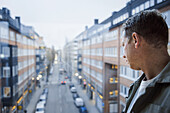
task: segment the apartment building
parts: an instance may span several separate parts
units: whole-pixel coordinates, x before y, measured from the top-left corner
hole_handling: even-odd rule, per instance
[[[124,109],[125,105],[125,97],[127,96],[130,84],[134,82],[142,73],[141,71],[132,70],[122,57],[123,55],[123,48],[121,44],[122,38],[122,25],[128,18],[137,13],[143,10],[152,9],[158,9],[162,14],[166,16],[166,21],[168,25],[170,32],[170,1],[166,0],[128,0],[126,6],[120,10],[116,12],[114,11],[110,17],[100,23],[96,19],[93,26],[83,31],[76,37],[74,38],[78,40],[78,56],[81,56],[82,62],[82,70],[81,75],[83,81],[87,83],[86,92],[90,99],[93,100],[97,107],[100,112],[109,113],[115,113],[120,112]],[[168,50],[170,54],[170,40],[169,38]]]
[[[21,34],[16,34],[17,43],[18,49],[18,102],[17,100],[18,111],[22,111],[26,106],[28,103],[30,99],[30,92],[34,91],[35,86],[35,82],[31,80],[33,79],[32,78],[36,76],[36,71],[35,48],[35,40],[33,36],[34,36],[34,31],[32,27],[30,26],[21,25]]]
[[[4,8],[0,11],[1,18],[0,19],[0,45],[1,63],[1,75],[0,80],[1,78],[1,100],[2,104],[1,112],[5,112],[3,111],[9,112],[11,108],[12,109],[15,111],[16,111],[16,103],[18,95],[17,91],[16,91],[18,88],[18,66],[17,46],[16,39],[15,35],[20,32],[20,21],[19,17],[17,17],[14,19],[10,18],[10,12],[8,9]],[[4,20],[6,21],[3,21]]]
[[[46,50],[45,44],[43,40],[43,37],[40,37],[36,32],[34,36],[35,38],[35,47],[36,51],[35,49],[36,53],[36,76],[33,78],[31,79],[36,80],[36,86],[39,85],[40,82],[39,81],[40,78],[45,76],[47,73],[46,72],[46,68],[45,59],[46,53],[45,48]]]
[[[67,42],[63,49],[63,51],[64,55],[63,55],[65,66],[64,66],[67,73],[67,76],[71,77],[69,78],[71,79],[73,75],[74,77],[75,73],[78,73],[77,68],[77,57],[78,53],[77,48],[78,50],[77,44],[77,40],[75,37],[75,39],[68,43]]]
[[[0,10],[0,57],[1,55],[0,72],[1,73],[0,82],[1,89],[0,100],[1,104],[0,105],[1,109],[0,109],[2,113],[10,113],[23,112],[23,111],[27,105],[35,89],[35,84],[36,84],[35,80],[32,79],[37,77],[36,76],[36,61],[35,48],[36,50],[35,43],[35,37],[38,36],[38,35],[31,26],[26,26],[20,23],[20,17],[15,17],[15,19],[11,18],[10,12],[7,8],[3,8],[1,9]]]

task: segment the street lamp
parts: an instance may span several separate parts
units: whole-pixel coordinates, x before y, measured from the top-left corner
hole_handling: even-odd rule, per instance
[[[38,80],[39,80],[39,77],[35,78]]]
[[[82,79],[82,76],[79,76],[79,79]]]
[[[38,75],[38,78],[42,78],[42,75]]]
[[[32,81],[33,80],[36,78],[32,77]]]
[[[0,58],[2,59],[6,57],[5,56],[4,54],[0,54]]]
[[[75,73],[75,76],[78,76],[78,73]]]

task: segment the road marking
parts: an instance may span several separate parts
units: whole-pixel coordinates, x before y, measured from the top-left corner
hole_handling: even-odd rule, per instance
[[[62,107],[60,107],[60,112],[62,113]]]
[[[59,92],[59,98],[61,98],[61,94]]]

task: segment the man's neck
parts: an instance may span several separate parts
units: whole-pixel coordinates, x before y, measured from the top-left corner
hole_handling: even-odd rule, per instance
[[[157,76],[164,68],[168,63],[170,61],[170,57],[169,55],[163,56],[163,55],[161,56],[160,54],[156,54],[159,56],[151,57],[153,56],[148,56],[148,59],[147,57],[143,63],[143,67],[142,70],[145,74],[146,75],[146,79],[149,80]]]

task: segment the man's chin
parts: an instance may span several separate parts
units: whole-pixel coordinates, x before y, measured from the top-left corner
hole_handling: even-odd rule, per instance
[[[130,65],[130,68],[134,70],[142,70],[138,67],[133,65]]]

